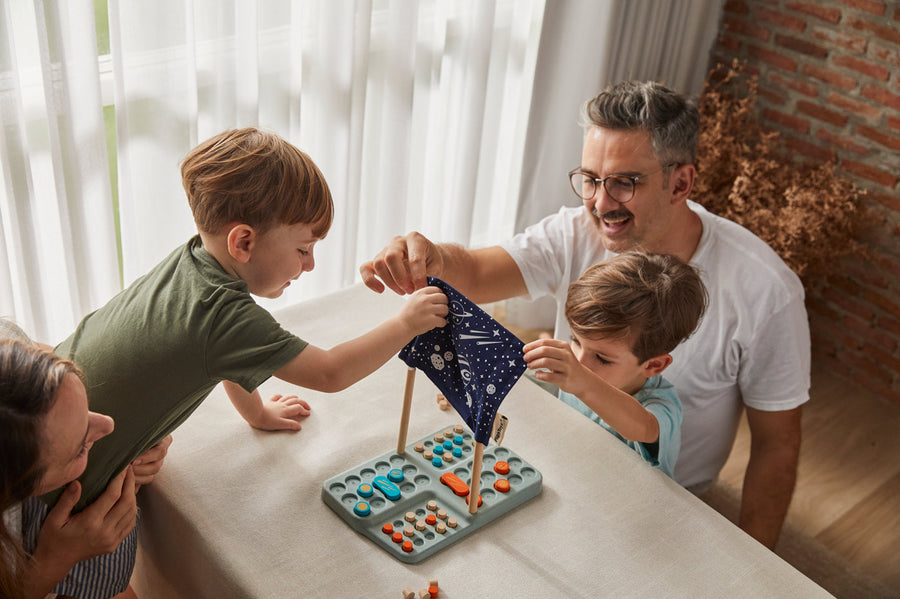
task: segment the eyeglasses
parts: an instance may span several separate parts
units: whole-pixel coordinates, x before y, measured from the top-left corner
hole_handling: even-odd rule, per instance
[[[591,174],[576,170],[570,171],[568,175],[572,189],[582,200],[592,199],[597,192],[600,185],[604,187],[609,197],[621,204],[629,202],[633,197],[637,182],[658,172],[679,164],[674,162],[667,164],[656,170],[649,173],[634,176],[620,175],[609,175],[603,178],[597,178]]]

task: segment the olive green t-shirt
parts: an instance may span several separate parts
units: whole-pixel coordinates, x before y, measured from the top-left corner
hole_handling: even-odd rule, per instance
[[[72,359],[84,372],[90,410],[111,416],[115,422],[114,432],[95,443],[90,451],[87,469],[79,479],[84,487],[77,509],[81,509],[104,491],[109,481],[134,459],[174,430],[192,413],[222,379],[232,381],[250,392],[302,351],[308,344],[285,330],[253,300],[244,281],[227,273],[203,247],[197,235],[101,308],[85,317],[72,335],[55,349],[60,355]]]

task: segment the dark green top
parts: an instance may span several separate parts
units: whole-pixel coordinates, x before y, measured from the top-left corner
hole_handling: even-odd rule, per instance
[[[90,451],[87,469],[80,478],[83,488],[78,510],[102,493],[110,480],[136,458],[179,426],[222,379],[232,381],[250,392],[303,350],[308,344],[282,328],[267,311],[254,302],[244,281],[227,273],[202,246],[198,235],[99,309],[84,318],[74,333],[55,349],[62,356],[70,358],[83,369],[91,410],[111,416],[115,422],[115,432],[97,442]],[[60,490],[47,501],[54,503]]]

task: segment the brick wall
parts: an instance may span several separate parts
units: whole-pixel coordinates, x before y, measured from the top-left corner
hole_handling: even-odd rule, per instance
[[[868,259],[848,258],[827,277],[810,282],[808,300],[814,359],[900,407],[900,193],[900,2],[875,0],[726,0],[718,37],[713,49],[711,63],[730,63],[734,57],[745,60],[759,76],[760,87],[759,112],[765,126],[780,131],[784,142],[797,159],[820,162],[835,161],[840,173],[868,191],[863,201],[877,214],[877,225],[867,232],[865,241],[873,253]]]

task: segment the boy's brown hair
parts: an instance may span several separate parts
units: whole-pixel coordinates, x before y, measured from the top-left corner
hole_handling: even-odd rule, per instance
[[[633,339],[632,352],[641,363],[651,358],[668,353],[693,333],[706,308],[707,292],[695,268],[670,255],[648,254],[640,252],[628,252],[592,266],[576,281],[570,285],[565,308],[566,317],[572,331],[585,338]]]
[[[225,131],[201,143],[188,154],[181,165],[182,181],[197,227],[202,232],[214,234],[231,223],[244,223],[263,233],[276,225],[305,223],[313,225],[313,235],[323,238],[333,222],[333,199],[323,175],[308,155],[277,135],[251,127]]]

